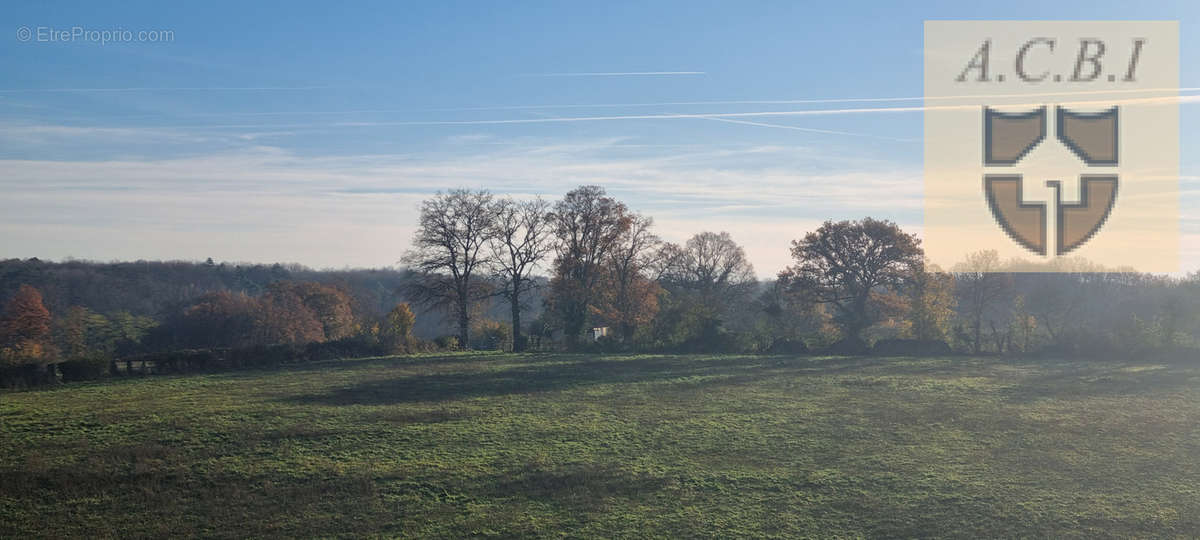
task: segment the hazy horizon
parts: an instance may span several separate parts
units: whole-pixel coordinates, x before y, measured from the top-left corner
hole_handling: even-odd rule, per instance
[[[828,219],[883,218],[919,235],[922,221],[922,20],[930,18],[1008,18],[1020,7],[1024,18],[1077,18],[1082,4],[985,7],[943,2],[917,12],[900,6],[875,7],[869,18],[890,24],[864,24],[864,13],[850,5],[692,6],[667,2],[651,6],[526,4],[506,6],[378,6],[373,16],[310,4],[288,5],[286,18],[274,6],[237,4],[237,20],[209,7],[14,6],[9,21],[34,36],[0,41],[7,71],[24,75],[0,89],[0,257],[101,260],[234,260],[265,263],[289,261],[315,268],[394,266],[409,244],[420,200],[441,189],[487,188],[497,194],[554,199],[580,184],[596,184],[656,222],[656,233],[677,243],[702,230],[727,231],[744,247],[759,277],[771,276],[790,263],[788,244]],[[1193,4],[1130,7],[1088,2],[1087,18],[1179,19],[1184,35],[1195,26]],[[169,41],[108,43],[45,41],[38,35],[76,28],[171,32]],[[1200,164],[1186,149],[1195,142],[1195,105],[1184,103],[1183,118],[1182,208],[1195,205]],[[1183,216],[1183,272],[1200,268],[1200,219]],[[1185,40],[1180,63],[1191,66],[1200,48]],[[1200,88],[1200,79],[1185,69],[1180,86]],[[788,28],[815,16],[823,22],[800,32]],[[689,29],[664,33],[664,25]]]

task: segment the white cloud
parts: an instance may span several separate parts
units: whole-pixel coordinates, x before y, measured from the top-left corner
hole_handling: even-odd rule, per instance
[[[635,210],[654,216],[660,236],[679,243],[700,230],[729,231],[746,249],[760,276],[770,276],[790,263],[788,244],[827,219],[854,219],[868,215],[893,219],[908,231],[920,233],[922,171],[788,146],[698,147],[662,149],[657,154],[629,156],[626,138],[548,144],[531,139],[512,141],[500,151],[461,152],[448,158],[394,154],[309,157],[266,146],[202,156],[170,159],[88,161],[2,160],[0,169],[0,257],[124,259],[203,259],[298,262],[318,267],[394,265],[411,237],[419,201],[435,191],[458,187],[482,188],[519,197],[541,196],[552,199],[580,184],[600,184]],[[1200,261],[1200,221],[1184,218],[1184,269],[1195,268]]]
[[[499,151],[458,154],[441,158],[389,155],[307,157],[265,146],[204,156],[155,160],[66,161],[7,160],[0,163],[0,256],[59,258],[69,256],[100,259],[175,258],[298,262],[319,267],[393,265],[413,232],[419,200],[436,191],[457,187],[486,188],[498,193],[553,198],[580,184],[600,184],[635,209],[654,216],[663,237],[678,242],[701,230],[726,230],[745,246],[760,275],[770,276],[788,263],[787,244],[828,217],[845,219],[874,215],[911,222],[919,218],[921,179],[919,170],[894,170],[880,163],[862,162],[873,170],[845,171],[852,159],[821,155],[803,147],[766,146],[672,149],[661,155],[629,157],[622,137],[571,143],[518,142]]]

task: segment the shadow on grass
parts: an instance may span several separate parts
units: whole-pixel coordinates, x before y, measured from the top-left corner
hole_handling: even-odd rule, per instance
[[[241,369],[215,373],[219,376],[230,378],[254,378],[264,373],[283,371],[298,373],[319,372],[334,369],[351,369],[375,364],[392,367],[413,367],[461,364],[476,364],[505,357],[497,353],[450,353],[446,354],[397,355],[327,360]]]
[[[597,385],[663,382],[677,380],[691,388],[752,383],[765,378],[779,376],[829,376],[875,368],[895,374],[952,373],[956,368],[952,365],[914,366],[893,367],[891,359],[860,357],[802,357],[734,355],[690,356],[684,355],[603,357],[580,355],[547,355],[525,358],[526,363],[486,362],[487,356],[475,361],[463,356],[451,357],[456,363],[443,363],[436,367],[454,370],[376,378],[330,392],[285,397],[285,401],[304,404],[337,405],[381,405],[426,402],[442,402],[466,399],[560,391]]]
[[[1149,395],[1175,392],[1196,388],[1200,379],[1200,369],[1190,363],[1174,363],[1154,364],[1122,363],[1052,362],[1044,365],[1026,364],[1041,368],[1038,374],[1004,390],[1006,402],[1022,404],[1044,399],[1063,400],[1134,395]]]
[[[592,463],[594,464],[578,464],[549,468],[536,468],[517,474],[496,475],[481,483],[491,487],[483,492],[490,497],[506,497],[518,494],[529,499],[556,505],[570,507],[578,511],[592,511],[605,500],[615,497],[629,499],[646,498],[662,489],[669,483],[669,479],[636,474],[617,465]]]
[[[716,356],[620,356],[552,355],[523,357],[489,356],[454,355],[404,359],[399,366],[431,371],[426,373],[395,375],[387,371],[371,379],[323,393],[284,397],[292,403],[331,405],[379,405],[456,400],[560,391],[606,384],[652,383],[678,380],[690,387],[743,384],[775,376],[837,376],[849,374],[925,377],[962,377],[965,363],[980,370],[979,375],[998,376],[985,368],[1012,363],[1001,359],[958,358],[802,357],[720,355]],[[1014,377],[1004,392],[1011,403],[1041,399],[1149,393],[1193,386],[1200,377],[1200,371],[1195,366],[1170,364],[1132,369],[1129,364],[1054,361],[1035,364],[1013,364],[1029,368],[1024,374]]]
[[[745,378],[779,369],[766,358],[747,356],[690,357],[684,356],[627,357],[604,357],[564,355],[552,357],[552,362],[511,365],[493,364],[465,365],[453,372],[429,373],[369,380],[347,388],[336,389],[331,392],[287,397],[286,401],[309,404],[356,405],[377,405],[422,402],[438,402],[483,397],[550,392],[603,384],[650,382],[706,376]]]

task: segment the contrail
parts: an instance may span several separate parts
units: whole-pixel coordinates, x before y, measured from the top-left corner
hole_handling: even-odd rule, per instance
[[[728,113],[700,113],[690,114],[684,113],[571,117],[526,118],[520,119],[400,121],[385,122],[375,121],[318,123],[271,124],[209,124],[162,126],[178,129],[247,129],[274,128],[363,127],[426,126],[451,125],[492,125],[558,123],[631,120],[694,119],[812,115],[827,115],[884,112],[909,112],[925,110],[930,107],[916,106],[910,107],[805,110],[801,111],[779,111]],[[964,108],[969,106],[946,106],[933,108]]]
[[[43,93],[100,92],[138,92],[161,91],[294,91],[341,88],[336,86],[294,86],[290,87],[137,87],[115,88],[53,88],[31,89],[0,89],[0,93]]]
[[[350,122],[291,124],[227,124],[156,126],[160,128],[189,129],[250,129],[325,128],[422,126],[487,125],[507,125],[631,120],[698,119],[723,119],[798,116],[816,116],[857,114],[921,112],[935,110],[977,110],[979,105],[926,105],[895,107],[876,107],[728,113],[685,113],[538,118],[528,119],[399,121],[393,122]],[[1200,95],[1190,95],[1116,100],[1102,100],[1065,102],[1061,105],[1088,106],[1110,106],[1116,104],[1191,103],[1200,102]],[[1005,104],[1006,107],[1036,107],[1043,104],[1039,102]]]
[[[1010,95],[995,94],[991,95],[878,97],[848,98],[816,98],[781,100],[733,100],[621,103],[519,105],[441,108],[426,109],[430,111],[468,111],[579,108],[616,108],[705,105],[771,105],[893,102],[949,100],[971,98],[994,98],[1011,97]],[[1200,87],[1187,87],[1183,88],[1161,88],[1114,90],[1047,92],[1043,93],[1021,94],[1028,97],[1041,97],[1098,94],[1181,92],[1200,91]],[[403,112],[401,111],[380,111],[384,112]]]
[[[841,135],[863,137],[887,140],[901,142],[916,142],[920,140],[916,139],[908,139],[883,136],[863,133],[829,130],[777,124],[730,119],[726,118],[707,118],[708,120],[753,126],[783,129],[815,133]]]
[[[653,71],[649,72],[576,72],[523,74],[519,75],[525,77],[605,77],[628,76],[664,76],[687,75],[706,75],[706,72],[698,71]]]
[[[167,116],[181,117],[296,116],[324,116],[346,114],[391,114],[425,112],[491,111],[514,110],[563,109],[612,108],[705,105],[763,105],[861,103],[876,103],[922,101],[940,101],[969,98],[986,98],[1011,97],[1003,95],[980,95],[974,96],[887,97],[848,98],[827,98],[780,100],[743,100],[631,103],[561,104],[463,107],[453,107],[414,109],[367,109],[332,111],[267,111],[139,115],[125,115],[102,118],[145,118]],[[1185,92],[1200,91],[1200,87],[1128,90],[1076,91],[1023,94],[1028,97],[1043,97],[1075,95],[1132,93]],[[214,90],[301,90],[339,87],[248,87],[244,88],[207,88]],[[125,91],[152,90],[152,88],[139,89],[62,89],[36,90],[0,90],[0,92],[49,91],[69,92],[74,91]],[[199,90],[202,88],[176,88],[176,90]]]
[[[441,121],[361,122],[343,122],[332,125],[349,127],[362,126],[447,125],[473,125],[518,124],[572,122],[702,118],[706,119],[790,116],[811,116],[857,114],[921,112],[935,110],[974,110],[980,107],[976,104],[969,105],[927,105],[921,106],[818,109],[791,111],[769,111],[726,113],[685,113],[597,116],[524,119]],[[1200,101],[1200,95],[1124,99],[1120,100],[1100,100],[1063,102],[1062,105],[1085,106],[1110,106],[1114,104],[1190,103]],[[1005,104],[1006,107],[1034,107],[1042,105],[1036,102],[1015,104]],[[1005,97],[1028,97],[1022,95]]]
[[[159,126],[164,128],[187,129],[243,129],[288,128],[355,127],[434,126],[441,125],[500,125],[635,120],[690,119],[720,119],[795,116],[816,116],[857,114],[921,112],[933,110],[977,110],[979,105],[927,105],[921,106],[852,108],[726,113],[684,113],[541,118],[481,120],[445,120],[378,122],[351,122],[288,124],[226,124]],[[1115,104],[1192,103],[1200,101],[1200,95],[1191,95],[1117,100],[1100,100],[1063,102],[1062,105],[1085,106],[1110,106]],[[1006,107],[1036,107],[1043,104],[1038,102],[1005,104]]]

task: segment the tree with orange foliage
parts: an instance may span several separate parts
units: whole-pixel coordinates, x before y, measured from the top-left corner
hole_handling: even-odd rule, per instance
[[[0,320],[0,364],[9,365],[33,364],[44,363],[53,357],[53,348],[50,344],[50,332],[51,316],[49,311],[44,305],[42,296],[38,290],[28,285],[22,285],[7,305]]]
[[[591,314],[595,310],[597,297],[610,255],[631,226],[632,218],[626,205],[607,195],[604,189],[598,186],[587,185],[574,189],[557,202],[551,215],[551,223],[558,240],[556,247],[557,253],[548,304],[561,319],[567,346],[572,349],[577,345]]]
[[[269,345],[286,343],[297,344],[325,341],[324,328],[315,311],[306,305],[300,295],[289,289],[275,289],[267,292],[258,300],[259,308],[254,317],[254,331],[253,340],[255,345]]]
[[[628,227],[619,238],[609,257],[602,283],[600,298],[597,307],[601,319],[616,327],[622,340],[627,343],[631,343],[638,328],[652,320],[658,310],[658,294],[662,291],[657,283],[646,277],[644,269],[650,265],[650,260],[660,242],[659,238],[651,232],[652,218],[634,213],[630,218]]]
[[[380,340],[393,352],[407,352],[413,342],[412,330],[415,325],[416,319],[408,303],[399,303],[387,315],[380,330]]]
[[[653,320],[659,309],[659,296],[663,288],[640,273],[632,273],[623,277],[618,273],[609,271],[602,282],[604,289],[601,293],[595,309],[598,319],[616,328],[617,334],[624,343],[632,343],[639,329]]]
[[[302,304],[311,310],[322,327],[324,340],[336,340],[352,335],[356,328],[352,302],[348,294],[340,288],[313,282],[281,281],[269,285],[270,294],[292,294],[299,298]]]
[[[948,341],[950,334],[950,327],[956,305],[954,276],[943,271],[935,265],[927,261],[922,261],[913,267],[902,288],[902,293],[906,301],[907,317],[911,325],[910,329],[911,337],[922,340]]]
[[[158,331],[161,337],[159,344],[171,348],[210,348],[223,347],[236,348],[287,343],[326,342],[326,329],[315,310],[307,305],[299,292],[310,290],[306,287],[294,287],[286,285],[271,285],[267,292],[257,298],[241,293],[220,291],[204,294],[170,317]]]
[[[876,322],[879,313],[871,299],[880,290],[896,290],[923,260],[923,251],[917,236],[905,232],[893,222],[868,218],[857,221],[827,221],[819,228],[792,242],[792,255],[797,263],[780,274],[780,279],[787,279],[797,291],[808,294],[813,301],[833,306],[835,319],[843,331],[847,346],[856,349],[864,348],[860,333]]]
[[[160,330],[164,332],[171,348],[240,347],[250,345],[254,334],[255,318],[260,310],[256,300],[243,293],[233,293],[229,291],[219,291],[199,296],[189,305],[170,317]]]

